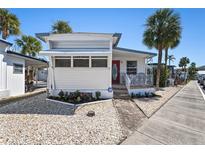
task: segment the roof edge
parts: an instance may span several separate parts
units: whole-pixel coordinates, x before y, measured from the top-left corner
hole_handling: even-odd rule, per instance
[[[113,46],[113,47],[117,47],[118,44],[121,38],[122,34],[123,33],[115,33],[114,32],[113,37],[117,37],[117,41],[116,42]]]
[[[47,63],[49,62],[43,59],[33,57],[29,56],[19,53],[8,50],[7,53],[10,54],[11,54],[24,57],[27,58],[39,61],[46,63]]]
[[[4,43],[12,46],[14,44],[12,43],[11,43],[3,39],[0,39],[0,42],[3,42]]]
[[[113,49],[126,51],[136,53],[146,54],[154,56],[157,56],[157,53],[148,52],[146,51],[142,51],[131,49],[119,47],[114,47]]]
[[[64,34],[91,34],[95,35],[93,34],[100,35],[112,35],[112,37],[116,36],[120,38],[117,39],[120,39],[121,35],[121,33],[101,33],[87,32],[73,32],[71,33],[61,33]],[[56,35],[54,34],[56,33],[47,32],[45,33],[35,33],[35,36],[41,40],[45,42],[45,41],[44,37],[48,36],[52,34]]]

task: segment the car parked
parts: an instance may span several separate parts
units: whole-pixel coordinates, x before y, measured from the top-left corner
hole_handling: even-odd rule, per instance
[[[197,79],[199,84],[203,86],[205,85],[205,75],[203,74],[199,75],[198,75]]]

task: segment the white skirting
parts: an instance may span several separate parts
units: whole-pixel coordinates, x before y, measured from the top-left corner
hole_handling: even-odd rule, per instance
[[[98,91],[101,92],[101,97],[100,98],[106,99],[113,98],[113,92],[108,92],[108,90],[98,90],[100,89],[92,90],[86,90],[82,89],[82,90],[79,89],[80,92],[85,92],[92,93],[93,97],[95,97],[95,93]],[[54,96],[58,96],[58,94],[61,90],[49,90],[50,95]],[[74,92],[77,90],[63,89],[62,89],[63,92],[69,92],[67,93]]]
[[[155,88],[142,88],[138,89],[132,89],[128,90],[130,96],[133,92],[133,94],[139,94],[139,93],[143,95],[146,93],[154,93],[156,91]]]
[[[5,98],[9,96],[9,90],[1,90],[0,88],[0,99],[3,98]]]

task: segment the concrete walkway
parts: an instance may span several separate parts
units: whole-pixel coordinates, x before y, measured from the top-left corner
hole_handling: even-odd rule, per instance
[[[170,100],[156,113],[148,120],[147,120],[142,127],[138,128],[136,132],[126,139],[122,144],[205,144],[205,101],[202,94],[196,81],[191,81],[180,91]]]

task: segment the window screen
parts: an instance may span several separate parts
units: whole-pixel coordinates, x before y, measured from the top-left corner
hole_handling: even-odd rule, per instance
[[[108,60],[107,56],[92,56],[92,67],[107,67],[107,58]]]
[[[89,67],[89,56],[74,56],[73,59],[73,67]]]
[[[127,74],[137,74],[137,61],[127,61]]]
[[[67,58],[63,57],[56,57],[55,60],[55,67],[71,67],[71,57],[65,57]]]
[[[16,74],[22,74],[23,72],[23,65],[21,64],[13,64],[13,73]]]

